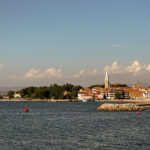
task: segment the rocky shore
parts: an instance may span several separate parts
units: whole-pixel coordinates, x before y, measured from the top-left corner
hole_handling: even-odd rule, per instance
[[[148,109],[150,109],[150,104],[137,104],[133,103],[135,104],[130,103],[126,104],[115,104],[106,103],[102,104],[99,108],[98,106],[97,111],[140,111]]]

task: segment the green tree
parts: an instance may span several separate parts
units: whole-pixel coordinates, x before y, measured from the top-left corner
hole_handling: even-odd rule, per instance
[[[74,86],[72,89],[71,96],[73,99],[77,98],[78,91],[82,88],[82,87],[78,85],[79,86]]]
[[[41,87],[36,90],[38,91],[36,91],[39,97],[39,98],[44,99],[49,99],[50,91],[48,87]]]
[[[32,87],[28,87],[23,89],[19,92],[21,95],[21,97],[26,98],[31,98],[31,97],[34,92],[36,88],[37,87],[30,86]]]
[[[69,84],[68,83],[61,86],[61,87],[63,91],[66,91],[71,92],[73,87],[75,86],[71,84]]]
[[[19,92],[21,95],[21,97],[25,98],[29,98],[38,99],[36,98],[45,99],[52,99],[50,98],[58,99],[62,99],[66,98],[69,99],[76,98],[78,93],[78,92],[82,87],[78,85],[76,86],[66,83],[68,84],[65,84],[61,86],[60,86],[56,84],[51,85],[53,84],[51,84],[48,88],[47,86],[41,87],[33,87],[33,86],[25,88],[19,91]],[[68,93],[68,94],[64,96],[64,92],[67,91]]]
[[[128,87],[127,84],[116,84],[115,86],[113,85],[111,86],[116,87]]]
[[[59,99],[63,96],[63,92],[61,88],[61,86],[59,86],[56,84],[55,83],[52,87],[52,89],[51,94],[54,99]]]
[[[14,98],[14,91],[10,90],[12,91],[7,92],[9,93],[7,94],[10,99],[13,98]]]
[[[115,99],[121,99],[122,98],[122,94],[118,92],[116,92],[115,95]]]
[[[104,88],[106,86],[103,84],[98,85],[100,84],[96,85],[92,85],[88,88],[92,88],[91,89],[95,87],[100,87]]]

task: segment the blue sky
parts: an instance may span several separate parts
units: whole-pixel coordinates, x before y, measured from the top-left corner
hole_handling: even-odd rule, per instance
[[[68,82],[85,85],[102,83],[104,78],[104,72],[107,70],[112,78],[112,82],[126,82],[130,84],[131,80],[134,84],[137,80],[141,80],[144,82],[150,83],[148,76],[150,75],[149,59],[150,53],[150,8],[149,10],[150,0],[94,0],[12,0],[2,0],[0,4],[0,80],[1,86],[40,85],[44,85],[56,82],[60,84]]]

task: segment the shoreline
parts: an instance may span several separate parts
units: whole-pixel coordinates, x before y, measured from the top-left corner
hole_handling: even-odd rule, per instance
[[[24,101],[22,102],[27,101],[29,102],[30,101],[37,102],[41,101],[46,102],[81,102],[75,99],[1,99],[0,101],[4,102],[4,101],[8,102],[6,101],[17,101],[19,102]],[[145,103],[150,104],[150,100],[133,100],[129,99],[119,100],[107,100],[103,99],[105,100],[95,100],[95,102],[105,102],[120,103],[122,102],[125,103],[123,102],[128,103]]]
[[[30,101],[33,102],[41,102],[39,101],[44,102],[70,102],[70,100],[66,99],[59,99],[55,100],[47,99],[1,99],[0,101],[5,102],[12,102],[10,101],[15,102],[27,102],[25,101],[30,102]]]
[[[96,102],[110,102],[114,103],[118,102],[119,103],[123,102],[124,104],[124,102],[127,103],[146,103],[150,104],[150,100],[135,100],[129,99],[126,99],[122,100],[96,100]]]

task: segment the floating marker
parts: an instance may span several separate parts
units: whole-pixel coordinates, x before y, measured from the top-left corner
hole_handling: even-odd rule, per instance
[[[24,112],[28,112],[30,110],[26,107],[28,106],[26,104],[24,111]]]

